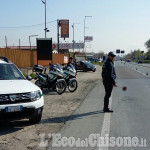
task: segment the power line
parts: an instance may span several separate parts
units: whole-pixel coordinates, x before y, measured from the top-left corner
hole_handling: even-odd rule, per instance
[[[41,23],[43,24],[38,24],[25,26],[11,27],[0,27],[0,30],[7,29],[24,29],[28,28],[41,26],[45,24],[45,23]],[[54,22],[58,20],[53,20],[55,21],[47,22],[46,24],[49,24]]]

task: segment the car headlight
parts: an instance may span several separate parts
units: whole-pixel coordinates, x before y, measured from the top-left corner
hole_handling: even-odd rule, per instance
[[[40,99],[43,95],[40,91],[41,90],[36,90],[38,91],[31,92],[31,101],[35,101]]]

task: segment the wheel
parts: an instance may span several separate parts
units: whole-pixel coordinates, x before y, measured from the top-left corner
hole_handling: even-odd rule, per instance
[[[42,114],[39,115],[33,118],[29,119],[29,122],[35,124],[39,123],[41,121],[42,115]]]
[[[57,82],[56,83],[56,90],[58,94],[61,94],[65,92],[66,88],[66,82],[64,81],[59,81]]]
[[[83,71],[86,72],[87,72],[87,69],[85,67]]]
[[[92,71],[95,72],[97,70],[95,69]]]
[[[69,82],[68,88],[70,92],[75,92],[78,86],[78,84],[76,80],[72,80],[74,81]]]
[[[35,83],[40,89],[41,87],[41,91],[43,89],[42,85],[41,85],[39,80],[38,79]]]

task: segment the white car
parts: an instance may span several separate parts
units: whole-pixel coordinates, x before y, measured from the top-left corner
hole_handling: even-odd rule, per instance
[[[31,123],[39,123],[41,120],[44,103],[43,93],[42,93],[41,89],[34,84],[27,80],[31,80],[32,79],[29,75],[26,79],[18,68],[11,62],[5,57],[0,57],[0,120],[14,120],[19,119],[28,118]]]

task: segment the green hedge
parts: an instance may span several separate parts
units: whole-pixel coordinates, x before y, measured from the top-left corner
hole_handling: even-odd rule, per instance
[[[33,78],[31,79],[35,79],[36,74],[34,73],[33,73],[29,75]]]
[[[150,64],[150,60],[143,60],[142,59],[143,63],[147,63]]]

